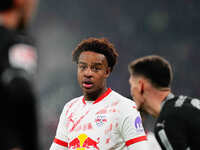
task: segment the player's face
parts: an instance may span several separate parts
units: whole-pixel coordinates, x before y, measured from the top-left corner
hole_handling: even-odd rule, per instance
[[[106,86],[106,78],[109,76],[110,72],[110,67],[108,67],[108,65],[106,57],[102,54],[90,51],[85,51],[80,54],[78,62],[78,71],[77,76],[78,74],[78,80],[84,94],[87,94],[100,93],[105,90]]]
[[[141,87],[142,89],[140,82],[139,84],[139,79],[138,77],[134,77],[134,75],[130,75],[129,81],[130,87],[130,91],[131,95],[137,106],[137,109],[140,109],[142,107],[143,103],[143,98],[141,92]]]

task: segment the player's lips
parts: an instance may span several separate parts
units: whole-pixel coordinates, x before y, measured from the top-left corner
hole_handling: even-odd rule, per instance
[[[90,88],[94,85],[93,82],[92,82],[88,80],[87,81],[83,81],[82,84],[83,87],[86,88]]]

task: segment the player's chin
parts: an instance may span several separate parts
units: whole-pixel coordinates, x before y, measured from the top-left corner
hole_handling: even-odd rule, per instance
[[[94,87],[89,87],[91,88],[83,87],[82,85],[82,90],[83,92],[88,94],[92,93],[96,92],[95,91]]]

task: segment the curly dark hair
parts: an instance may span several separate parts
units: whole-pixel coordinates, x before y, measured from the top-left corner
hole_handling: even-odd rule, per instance
[[[89,38],[84,40],[79,44],[78,45],[72,53],[73,61],[77,63],[80,55],[83,51],[91,51],[96,52],[102,54],[106,57],[108,64],[108,65],[111,69],[111,72],[117,61],[118,54],[113,44],[110,42],[105,38],[95,38],[91,37]]]
[[[145,56],[137,59],[133,61],[129,64],[129,70],[131,75],[142,76],[150,80],[150,81],[154,87],[161,88],[170,87],[172,82],[173,76],[172,68],[170,64],[167,60],[160,56],[156,55],[148,55],[150,56]]]

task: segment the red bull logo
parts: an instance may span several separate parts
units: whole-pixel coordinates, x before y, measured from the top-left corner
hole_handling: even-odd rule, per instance
[[[91,148],[98,150],[99,150],[98,145],[97,147],[98,142],[95,141],[89,137],[85,134],[80,134],[77,138],[73,139],[69,144],[69,149],[78,150],[87,150]]]

